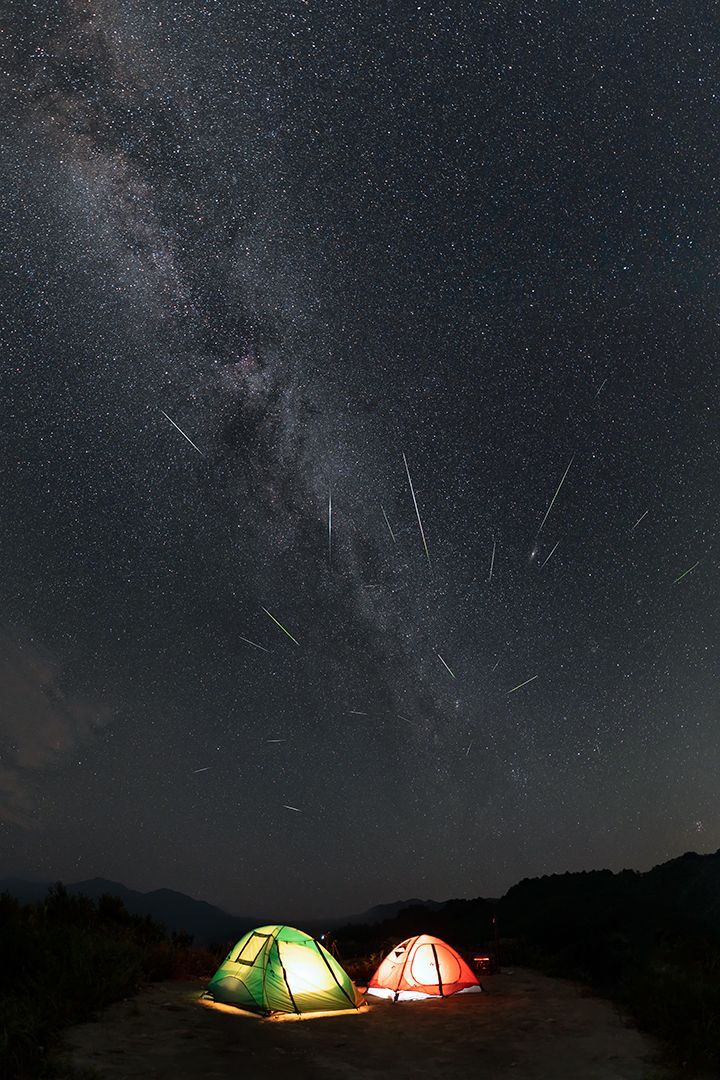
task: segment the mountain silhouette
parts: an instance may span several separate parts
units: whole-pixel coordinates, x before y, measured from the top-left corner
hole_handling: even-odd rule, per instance
[[[235,916],[213,905],[180,892],[164,888],[145,893],[130,889],[121,883],[102,878],[92,879],[66,884],[68,893],[83,895],[95,900],[104,895],[118,896],[131,914],[148,916],[171,931],[190,934],[196,942],[203,944],[236,940],[249,929],[260,924],[264,921],[253,916]],[[23,902],[34,903],[42,901],[53,883],[21,880],[17,878],[0,879],[0,893],[8,893]]]

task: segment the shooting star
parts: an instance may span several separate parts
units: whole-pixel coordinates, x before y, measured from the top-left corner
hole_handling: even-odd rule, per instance
[[[542,529],[556,500],[562,486],[567,476],[574,459],[575,454],[574,453],[567,467],[552,499],[547,509],[544,517],[536,535],[538,537]]]
[[[540,564],[539,569],[543,568],[552,556],[559,545],[559,540],[554,546],[544,561]]]
[[[287,629],[266,609],[263,606],[262,609],[281,630],[297,645],[299,646],[299,643]]]
[[[472,746],[472,741],[468,746],[465,752],[465,756],[468,756],[471,748]]]
[[[349,710],[349,715],[354,715],[367,716],[368,714],[367,712],[356,710]]]
[[[424,531],[414,489],[406,457],[403,452],[403,459],[405,466],[411,492],[415,508],[420,531],[425,552],[428,563],[430,566],[430,558]]]
[[[201,456],[206,457],[199,448],[179,426],[170,416],[161,409],[161,412],[166,418],[179,432]]]
[[[438,657],[451,676],[455,679],[456,677],[454,673],[439,653],[435,653]]]
[[[513,693],[539,677],[540,676],[536,675],[516,686],[509,691],[508,691],[506,696]]]
[[[332,564],[332,490],[330,486],[328,496],[328,563],[330,567]]]
[[[634,531],[635,529],[645,517],[650,512],[647,509],[635,523],[632,527],[630,531]]]
[[[699,564],[699,559],[695,564],[685,571],[674,580],[672,584],[676,584],[680,581],[695,569]]]
[[[298,813],[302,813],[302,810],[293,806],[286,804],[282,804],[284,808]]]
[[[493,668],[492,669],[493,673],[496,670],[500,663],[501,658],[498,658]]]
[[[595,395],[597,397],[598,397],[607,382],[607,378],[605,378],[598,389]]]
[[[257,649],[262,651],[269,652],[269,650],[263,646],[243,636],[239,635],[239,640],[243,641]]]
[[[493,581],[492,580],[493,572],[495,557],[496,546],[496,542],[497,541],[493,540],[493,546],[491,560],[489,575],[489,582]]]
[[[209,770],[212,767],[204,767],[197,769],[193,770],[193,774],[201,773]]]
[[[414,722],[413,721],[401,714],[396,714],[398,718],[399,718],[404,721],[412,724]]]
[[[386,524],[390,533],[392,539],[395,544],[397,544],[396,538],[389,521],[386,513],[383,507],[381,506],[382,513]]]
[[[267,739],[265,743],[272,744],[284,743],[284,742],[288,740],[284,738],[280,738],[278,739]]]

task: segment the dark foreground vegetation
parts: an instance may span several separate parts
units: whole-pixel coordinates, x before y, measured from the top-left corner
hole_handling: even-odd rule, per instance
[[[500,900],[453,900],[435,909],[410,906],[391,919],[375,925],[351,925],[335,932],[331,945],[357,984],[364,985],[388,948],[414,933],[433,932],[467,953],[497,949],[501,965],[524,964],[552,975],[577,979],[613,1001],[641,1028],[664,1040],[685,1076],[702,1069],[720,1077],[720,852],[705,856],[688,854],[646,873],[604,871],[559,875],[521,881]],[[48,1064],[47,1051],[55,1046],[62,1027],[90,1018],[109,1003],[133,994],[143,983],[160,979],[210,977],[229,943],[210,950],[194,948],[189,937],[168,933],[150,918],[128,914],[121,900],[107,895],[95,901],[56,886],[40,903],[24,905],[7,896],[0,896],[0,1080],[65,1075]]]
[[[454,900],[436,911],[408,907],[392,920],[373,926],[351,926],[337,932],[336,940],[350,972],[361,980],[371,973],[373,963],[396,942],[416,932],[434,933],[462,949],[493,948],[499,930],[499,962],[534,967],[547,974],[581,980],[599,994],[610,998],[640,1027],[664,1041],[676,1062],[689,1075],[698,1068],[720,1076],[720,852],[713,855],[688,854],[643,874],[627,871],[617,874],[606,871],[557,875],[521,881],[498,902]]]
[[[81,896],[69,895],[62,886],[56,886],[41,903],[24,906],[9,896],[0,896],[0,1074],[1,1080],[63,1075],[61,1068],[49,1066],[47,1056],[63,1027],[90,1018],[105,1005],[134,993],[146,980],[184,978],[210,975],[218,963],[217,955],[207,950],[193,948],[189,939],[179,935],[168,936],[163,928],[148,918],[129,915],[120,900],[106,895],[96,902]]]

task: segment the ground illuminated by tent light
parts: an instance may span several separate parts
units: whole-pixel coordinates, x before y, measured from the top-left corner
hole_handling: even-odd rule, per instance
[[[266,1016],[226,1004],[214,1002],[201,996],[197,1002],[205,1008],[231,1015],[247,1018],[259,1021],[269,1021],[275,1023],[294,1022],[342,1016],[358,1015],[369,1012],[372,1007],[370,1003],[364,1002],[354,1009],[323,1011],[299,1014],[292,1013],[284,1014],[277,1013]]]

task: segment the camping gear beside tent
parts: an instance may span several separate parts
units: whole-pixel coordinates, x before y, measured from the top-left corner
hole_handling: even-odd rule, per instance
[[[205,995],[217,1002],[268,1015],[273,1012],[298,1014],[321,1011],[333,1011],[358,1008],[362,1000],[354,985],[339,963],[312,936],[291,927],[280,925],[268,925],[250,931],[235,945],[209,983]]]
[[[419,935],[405,940],[393,949],[381,963],[369,983],[367,993],[375,996],[403,1000],[417,1000],[433,997],[444,997],[460,993],[481,992],[482,988],[477,978],[468,965],[452,947],[438,938],[428,935]]]
[[[499,968],[496,954],[489,952],[483,952],[481,953],[474,953],[472,957],[473,969],[478,974],[485,974],[490,975],[498,972]]]

